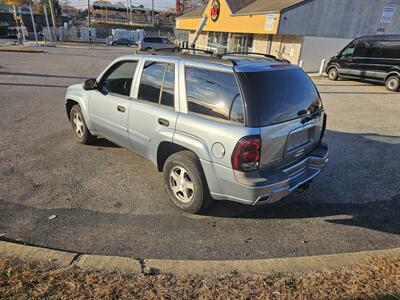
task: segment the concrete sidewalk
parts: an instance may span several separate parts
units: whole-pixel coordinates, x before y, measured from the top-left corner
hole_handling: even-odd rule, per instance
[[[396,257],[400,256],[400,248],[393,249],[340,254],[302,257],[269,259],[249,260],[207,261],[181,260],[170,260],[136,259],[129,257],[107,256],[90,255],[43,248],[26,245],[0,241],[0,255],[7,257],[26,259],[50,263],[63,267],[76,266],[85,270],[102,270],[112,272],[117,271],[128,274],[147,274],[170,273],[178,275],[199,274],[215,275],[230,274],[233,272],[237,272],[241,274],[268,274],[272,272],[300,272],[333,270],[353,267],[365,264],[372,258],[377,257]]]

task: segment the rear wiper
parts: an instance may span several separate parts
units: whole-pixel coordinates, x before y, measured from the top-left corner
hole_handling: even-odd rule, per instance
[[[316,112],[315,112],[305,117],[301,120],[301,123],[304,124],[308,122],[321,116],[321,110]],[[300,111],[298,114],[300,116],[305,114],[299,114],[304,111]]]

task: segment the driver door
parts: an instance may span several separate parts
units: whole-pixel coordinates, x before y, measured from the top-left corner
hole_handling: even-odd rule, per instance
[[[91,92],[89,104],[89,109],[92,123],[96,131],[108,139],[123,147],[129,147],[128,126],[129,108],[131,101],[130,94],[131,96],[132,85],[137,67],[138,61],[130,60],[118,62],[107,70],[98,84],[98,89]]]
[[[338,61],[340,69],[339,70],[339,74],[350,75],[352,75],[353,72],[352,67],[353,59],[353,55],[356,45],[355,41],[354,43],[349,44],[342,52],[340,56],[340,60]]]

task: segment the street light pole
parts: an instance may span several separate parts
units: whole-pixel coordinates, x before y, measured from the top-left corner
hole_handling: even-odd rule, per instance
[[[54,29],[56,27],[56,23],[54,15],[53,2],[52,4],[53,0],[49,0],[49,2],[48,0],[50,8],[51,16]]]
[[[47,14],[47,7],[48,6],[44,5],[44,10],[46,21],[48,32],[50,40],[50,42],[54,41],[52,40],[52,36],[49,24],[49,22]]]
[[[88,0],[88,26],[90,29],[90,0]]]
[[[154,0],[152,0],[152,20],[153,28],[155,26],[154,13]]]
[[[36,46],[39,47],[37,33],[35,24],[33,12],[32,7],[32,5],[28,6],[30,7],[30,12],[32,20],[32,23],[34,31],[35,38],[36,42]]]

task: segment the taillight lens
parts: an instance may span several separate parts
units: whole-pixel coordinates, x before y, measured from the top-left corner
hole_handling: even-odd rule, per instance
[[[323,120],[323,124],[321,134],[321,141],[323,138],[326,130],[327,122],[327,115],[325,112]]]
[[[260,136],[249,136],[241,139],[236,146],[232,156],[232,163],[233,169],[240,171],[247,172],[256,170],[259,168],[260,158],[261,140]]]

